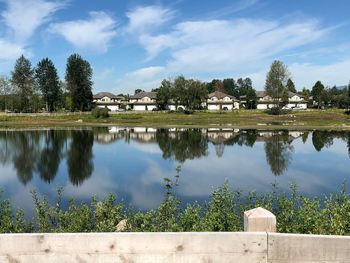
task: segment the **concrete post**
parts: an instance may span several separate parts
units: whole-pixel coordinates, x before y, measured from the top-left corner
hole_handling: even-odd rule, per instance
[[[261,207],[257,207],[259,208],[252,209],[244,212],[244,231],[247,232],[276,232],[276,218],[274,214],[273,214],[269,211]]]

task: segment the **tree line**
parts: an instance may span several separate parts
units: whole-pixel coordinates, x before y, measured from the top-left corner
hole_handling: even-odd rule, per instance
[[[216,91],[219,91],[227,94],[233,96],[238,99],[243,96],[245,96],[247,101],[247,108],[255,108],[257,100],[256,92],[252,85],[252,82],[250,78],[239,78],[236,82],[233,78],[223,79],[224,80],[215,79],[210,82],[204,82],[192,79],[187,79],[183,76],[179,76],[172,80],[164,79],[159,88],[152,90],[157,92],[156,102],[159,110],[165,110],[169,108],[169,104],[174,104],[176,109],[180,105],[184,107],[188,110],[199,110],[204,109],[203,103],[206,99],[209,93]],[[139,89],[134,91],[136,94],[141,91]]]
[[[265,84],[265,93],[272,98],[274,102],[275,108],[279,109],[288,103],[288,92],[298,93],[303,96],[308,103],[308,107],[320,108],[333,107],[341,108],[345,109],[350,107],[350,81],[348,86],[340,87],[333,86],[332,88],[324,86],[321,81],[317,81],[311,89],[305,88],[305,87],[299,92],[296,89],[287,66],[281,61],[275,60],[271,65],[269,72],[267,74]]]
[[[75,111],[85,111],[91,109],[93,97],[92,90],[92,76],[93,72],[89,62],[85,60],[78,54],[73,54],[67,58],[65,77],[65,81],[60,80],[55,65],[49,58],[45,58],[39,61],[36,67],[33,68],[30,61],[23,55],[17,59],[13,70],[11,74],[10,78],[5,76],[0,77],[0,110],[4,111],[21,112],[38,112],[44,110],[50,112],[62,110]]]

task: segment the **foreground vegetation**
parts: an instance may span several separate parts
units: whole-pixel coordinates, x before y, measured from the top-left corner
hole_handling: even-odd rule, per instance
[[[0,114],[0,127],[40,127],[63,126],[90,126],[97,125],[104,126],[108,125],[154,127],[216,127],[269,128],[308,128],[330,128],[335,129],[337,128],[346,129],[350,127],[350,115],[343,110],[334,109],[330,110],[318,110],[294,111],[287,114],[275,116],[256,110],[242,110],[231,112],[197,112],[187,115],[183,113],[152,112],[144,113],[131,112],[119,113],[110,113],[108,118],[97,117],[96,114],[86,113],[36,114]]]
[[[115,196],[111,194],[100,202],[94,197],[89,204],[84,203],[78,204],[72,199],[67,209],[62,209],[61,198],[62,192],[59,188],[57,202],[50,204],[45,197],[41,198],[33,191],[33,197],[36,214],[35,219],[26,220],[23,211],[19,210],[13,216],[14,212],[9,200],[1,200],[0,205],[0,233],[42,232],[112,232],[117,231],[118,222],[127,218],[127,222],[123,231],[149,232],[206,231],[243,231],[243,215],[244,211],[261,206],[273,212],[277,218],[277,232],[291,233],[324,234],[349,235],[350,231],[350,196],[346,194],[346,190],[344,184],[339,194],[333,194],[319,198],[309,198],[299,195],[295,185],[291,185],[291,194],[279,193],[275,185],[273,191],[262,195],[252,192],[245,196],[239,191],[231,192],[227,182],[212,192],[210,200],[205,204],[194,203],[185,205],[178,199],[174,190],[176,183],[169,179],[165,179],[166,189],[163,202],[155,209],[148,211],[136,211],[131,208],[127,208],[123,202],[117,202]]]

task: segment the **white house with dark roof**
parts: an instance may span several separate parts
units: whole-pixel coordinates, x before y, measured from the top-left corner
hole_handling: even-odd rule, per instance
[[[128,102],[129,107],[131,110],[140,111],[152,111],[156,109],[157,109],[156,101],[156,97],[157,93],[155,92],[141,92],[129,97],[129,104]]]
[[[215,91],[215,92],[209,94],[206,102],[208,110],[212,111],[227,110],[239,109],[239,100],[238,100],[234,97],[225,93],[219,91]]]
[[[119,109],[121,105],[125,100],[125,98],[121,96],[117,96],[111,93],[107,92],[102,92],[95,94],[93,97],[93,101],[96,105],[97,107],[102,108],[107,108],[112,111],[115,111]]]
[[[292,92],[288,92],[288,104],[283,107],[286,109],[307,109],[307,102],[302,95],[297,94]],[[274,100],[263,91],[258,91],[256,92],[257,96],[257,109],[264,110],[269,109],[275,107]]]

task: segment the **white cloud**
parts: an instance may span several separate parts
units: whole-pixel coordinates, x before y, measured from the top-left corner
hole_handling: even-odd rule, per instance
[[[87,20],[78,20],[65,22],[61,23],[51,24],[49,30],[51,33],[55,33],[61,35],[69,42],[75,46],[79,48],[86,48],[93,49],[101,53],[106,53],[110,45],[111,40],[117,35],[116,25],[116,21],[110,16],[104,12],[89,12],[90,18]]]
[[[33,0],[3,0],[7,5],[7,10],[3,11],[1,15],[4,20],[5,24],[13,31],[16,41],[22,42],[28,40],[33,34],[38,27],[50,20],[51,16],[57,11],[62,8],[66,6],[66,1],[55,1]]]
[[[332,63],[325,64],[299,63],[295,63],[291,64],[288,68],[291,73],[293,81],[296,85],[297,90],[302,90],[303,87],[312,88],[316,81],[321,80],[323,84],[327,86],[342,85],[346,85],[349,81],[348,69],[350,66],[350,57],[340,61],[336,61]],[[264,70],[259,71],[248,75],[253,81],[254,86],[258,90],[264,89],[264,85],[266,77],[266,74],[269,68],[269,63],[266,63]]]
[[[179,71],[191,73],[209,73],[235,71],[243,69],[250,70],[258,68],[259,64],[265,60],[271,60],[275,57],[290,50],[313,42],[319,39],[327,33],[327,30],[318,29],[318,23],[312,20],[284,25],[274,21],[243,19],[238,20],[218,20],[187,22],[177,24],[171,33],[153,36],[142,36],[141,43],[152,59],[165,50],[169,50],[172,61],[166,66],[171,71],[179,72]]]
[[[259,2],[259,0],[243,0],[236,2],[229,6],[226,6],[226,7],[215,11],[210,14],[209,17],[214,17],[216,18],[225,16],[242,11],[249,8],[253,6]]]
[[[5,61],[17,59],[19,57],[23,54],[30,56],[30,54],[22,45],[7,41],[3,39],[0,39],[0,51],[1,49],[0,56],[0,61]]]
[[[142,68],[126,74],[123,78],[119,79],[116,83],[116,87],[117,93],[133,93],[134,90],[140,88],[146,90],[150,90],[159,87],[162,79],[166,78],[166,72],[164,67],[156,66],[151,66],[149,67]]]
[[[146,30],[150,31],[162,25],[173,18],[174,14],[173,10],[159,6],[153,5],[155,6],[150,6],[138,7],[126,13],[126,15],[129,19],[129,23],[126,29],[127,32],[142,32]]]

